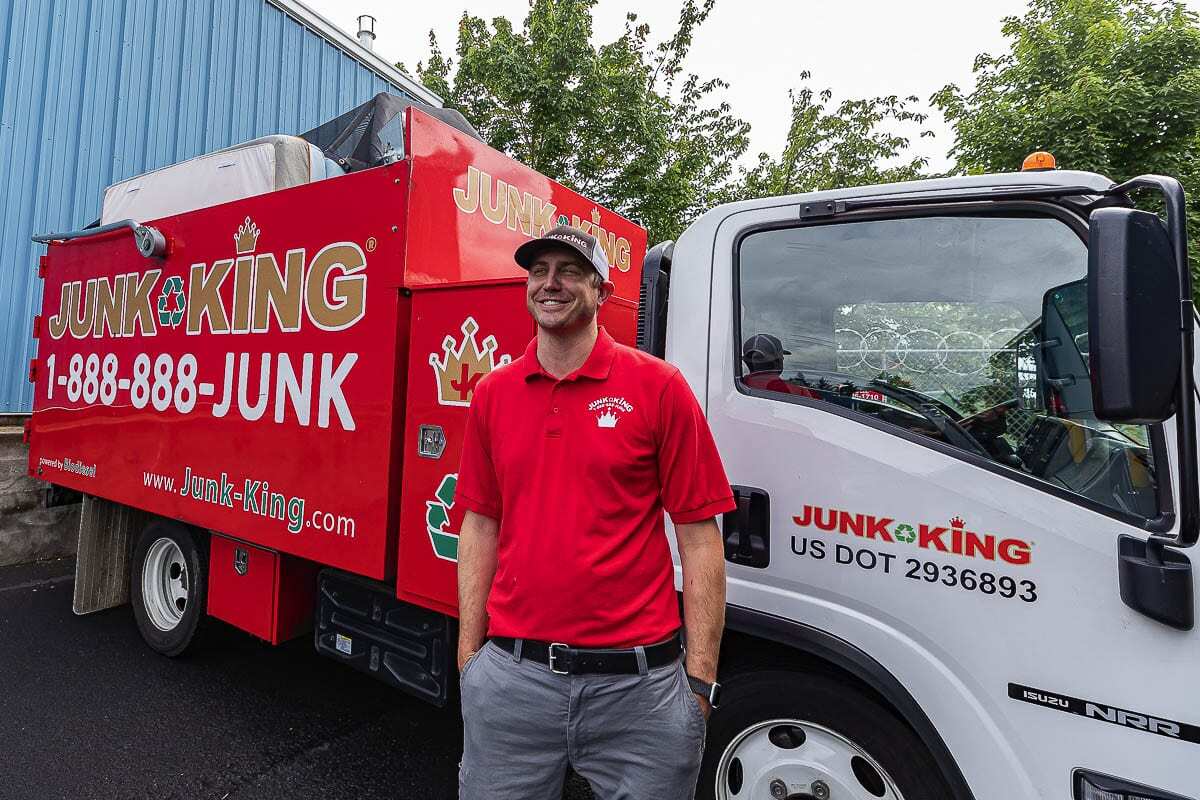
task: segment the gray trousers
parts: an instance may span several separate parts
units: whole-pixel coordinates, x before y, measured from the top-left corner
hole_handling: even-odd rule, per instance
[[[459,800],[560,800],[568,764],[589,783],[598,800],[689,800],[693,797],[704,743],[705,721],[697,699],[691,692],[680,660],[638,675],[561,675],[552,673],[546,665],[522,660],[489,643],[467,663],[460,680],[464,726],[464,748],[459,777]]]

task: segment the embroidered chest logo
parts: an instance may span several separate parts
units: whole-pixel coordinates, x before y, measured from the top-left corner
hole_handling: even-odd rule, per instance
[[[594,415],[599,428],[615,428],[623,415],[633,411],[633,406],[622,397],[606,396],[592,401],[588,406],[588,411]]]

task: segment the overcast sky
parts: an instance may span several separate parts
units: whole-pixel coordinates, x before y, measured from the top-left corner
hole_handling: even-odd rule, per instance
[[[722,76],[730,85],[726,95],[735,113],[752,124],[748,161],[761,150],[777,154],[785,139],[789,118],[788,90],[800,85],[799,73],[812,71],[811,87],[830,87],[836,99],[894,94],[918,96],[924,108],[930,95],[948,82],[971,86],[973,58],[980,52],[1002,53],[1006,48],[1000,29],[1002,17],[1022,13],[1027,4],[1021,0],[844,0],[838,2],[807,0],[717,0],[714,11],[697,35],[684,69],[705,77]],[[519,29],[528,7],[527,0],[441,0],[418,2],[391,0],[303,0],[306,4],[353,35],[359,14],[372,14],[377,20],[375,50],[391,62],[402,61],[411,69],[428,55],[428,31],[435,30],[445,52],[453,53],[457,22],[464,9],[490,20],[496,16],[509,17]],[[619,36],[626,12],[633,9],[649,25],[655,42],[673,33],[679,2],[663,0],[600,0],[595,15],[595,42],[607,42]],[[950,164],[944,155],[952,143],[952,134],[935,110],[926,125],[936,136],[913,141],[913,151],[929,157],[932,170],[943,170]],[[1200,0],[1188,4],[1200,8]]]

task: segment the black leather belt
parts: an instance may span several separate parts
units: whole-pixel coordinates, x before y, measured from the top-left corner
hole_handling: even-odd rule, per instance
[[[551,643],[528,639],[518,640],[506,637],[492,637],[490,641],[510,654],[515,654],[517,641],[521,642],[520,659],[536,661],[550,667],[551,671],[560,674],[636,674],[640,671],[635,648],[613,649],[596,649],[576,648],[560,643]],[[681,652],[680,636],[676,634],[666,641],[644,647],[647,669],[666,665],[677,659]]]

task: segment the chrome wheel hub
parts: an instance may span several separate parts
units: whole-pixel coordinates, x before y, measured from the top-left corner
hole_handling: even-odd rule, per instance
[[[733,739],[722,755],[716,773],[716,797],[725,800],[751,799],[760,800],[904,800],[894,782],[884,769],[864,750],[842,735],[814,723],[791,719],[778,719],[758,723],[746,729]]]
[[[182,550],[172,539],[165,537],[156,540],[148,550],[142,572],[142,596],[147,614],[153,626],[165,632],[173,630],[179,623],[187,607],[190,583],[188,570]]]

